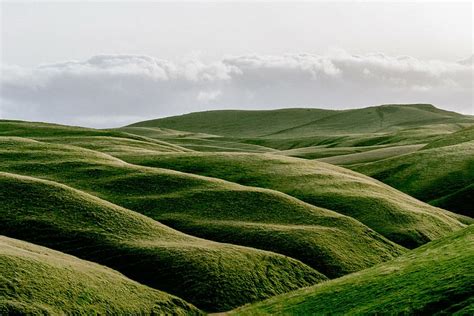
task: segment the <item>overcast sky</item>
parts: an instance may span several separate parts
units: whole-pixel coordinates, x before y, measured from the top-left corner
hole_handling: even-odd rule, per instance
[[[431,103],[447,109],[473,114],[473,7],[471,2],[453,3],[406,2],[392,3],[357,2],[347,3],[322,2],[312,3],[187,3],[87,2],[83,3],[1,2],[1,65],[0,118],[39,120],[99,127],[117,126],[140,120],[202,110],[227,108],[262,109],[289,107],[351,108],[386,103]]]

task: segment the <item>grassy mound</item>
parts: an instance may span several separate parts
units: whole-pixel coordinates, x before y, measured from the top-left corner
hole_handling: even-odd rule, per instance
[[[85,315],[106,314],[164,314],[185,315],[200,314],[199,310],[182,300],[165,293],[146,287],[127,278],[115,271],[94,263],[86,261],[46,248],[18,240],[0,236],[0,268],[2,272],[0,278],[0,314],[4,315],[77,314]]]
[[[123,147],[129,148],[140,148],[148,150],[171,152],[178,151],[190,151],[186,149],[176,145],[139,135],[132,134],[117,130],[99,130],[95,129],[46,123],[3,120],[0,120],[0,136],[20,137],[55,142],[70,142],[79,144],[88,148],[99,148],[107,150]]]
[[[443,129],[451,128],[458,124],[474,124],[474,118],[456,113],[442,110],[428,104],[399,105],[395,104],[339,111],[315,109],[287,109],[264,111],[244,111],[228,110],[199,112],[178,116],[140,122],[131,125],[129,127],[164,128],[197,133],[204,133],[223,136],[245,138],[262,137],[267,138],[294,139],[300,137],[323,135],[342,135],[365,134],[382,133],[380,136],[387,137],[383,133],[394,132],[405,129],[411,129],[423,126],[443,125]]]
[[[474,263],[474,225],[466,228],[440,240],[434,241],[392,261],[366,270],[318,285],[273,298],[266,301],[239,309],[229,314],[245,315],[276,314],[295,315],[344,314],[358,315],[377,314],[383,315],[387,314],[442,315],[446,314],[463,315],[472,315],[474,311],[474,275],[471,270]]]
[[[390,187],[370,178],[346,169],[315,161],[311,161],[274,155],[201,153],[178,153],[176,154],[163,154],[144,157],[129,155],[121,158],[136,164],[166,168],[220,178],[246,185],[268,188],[286,193],[313,205],[326,208],[355,218],[391,240],[404,246],[412,248],[443,236],[463,227],[457,219],[456,215],[418,201]]]
[[[295,258],[311,266],[329,277],[334,277],[362,269],[392,258],[403,252],[402,248],[392,243],[354,219],[304,203],[287,195],[269,190],[247,187],[220,180],[168,170],[131,165],[110,156],[89,150],[65,146],[0,138],[0,170],[43,178],[63,183],[143,214],[184,232],[208,239],[268,250]]]
[[[87,194],[53,182],[5,173],[0,173],[0,216],[0,233],[10,237],[21,239],[58,250],[111,267],[139,282],[178,296],[207,311],[216,311],[223,310],[316,283],[327,278],[298,261],[276,254],[255,249],[217,243],[185,235],[137,213],[122,208]]]
[[[177,116],[140,122],[130,125],[130,127],[158,127],[190,132],[211,134],[224,136],[237,137],[253,137],[262,136],[280,131],[281,130],[308,123],[336,113],[338,111],[317,109],[280,109],[282,110],[255,111],[233,110],[223,110],[200,112]]]
[[[474,181],[474,140],[457,144],[422,150],[409,154],[366,164],[355,165],[350,168],[360,172],[366,174],[421,200],[464,215],[474,216],[474,198],[472,194],[472,185]]]
[[[332,133],[336,135],[362,133],[374,133],[394,131],[401,128],[406,128],[442,122],[460,122],[458,121],[474,122],[471,118],[457,113],[445,111],[428,104],[398,105],[385,105],[341,111],[332,115],[304,124],[280,131],[270,136],[282,138],[328,134]]]
[[[466,128],[461,130],[445,136],[437,140],[430,143],[424,147],[424,149],[435,148],[436,148],[453,145],[460,144],[465,142],[474,141],[474,126],[472,127]]]
[[[425,145],[423,144],[414,144],[416,145],[394,146],[370,150],[358,153],[354,153],[350,154],[342,155],[319,159],[319,161],[326,162],[331,164],[340,165],[350,165],[359,163],[363,163],[381,160],[417,151]]]

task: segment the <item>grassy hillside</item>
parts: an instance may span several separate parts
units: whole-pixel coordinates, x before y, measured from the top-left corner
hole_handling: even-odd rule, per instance
[[[245,111],[243,110],[224,110],[199,112],[159,119],[140,122],[130,125],[130,127],[157,127],[197,133],[205,133],[224,136],[237,137],[256,137],[278,132],[278,131],[311,122],[315,120],[321,119],[338,112],[333,110],[311,109],[282,109],[278,110]]]
[[[466,142],[473,141],[474,141],[474,126],[466,128],[463,129],[443,137],[426,145],[423,149],[436,148],[458,144]]]
[[[412,248],[455,231],[464,226],[456,219],[456,215],[418,201],[392,188],[370,178],[346,169],[315,161],[311,161],[274,155],[201,153],[178,153],[143,156],[126,155],[121,158],[133,163],[156,167],[167,168],[219,178],[247,185],[268,188],[286,193],[313,205],[326,208],[355,218],[391,240],[407,247]]]
[[[394,131],[398,129],[430,124],[463,121],[473,121],[459,114],[439,109],[427,104],[415,104],[413,105],[386,105],[341,111],[335,114],[304,124],[280,131],[271,135],[272,137],[286,138],[295,136],[297,137],[332,133],[339,134],[373,133],[385,131]]]
[[[319,161],[326,162],[331,164],[340,165],[348,165],[376,161],[393,157],[417,151],[426,145],[422,144],[415,144],[417,145],[394,146],[383,148],[370,150],[358,153],[355,153],[330,157],[319,159]]]
[[[474,181],[474,141],[469,141],[440,147],[429,146],[430,149],[422,150],[409,154],[365,164],[355,165],[350,168],[380,180],[385,183],[428,203],[469,216],[474,216],[474,197],[472,193],[472,185]],[[442,139],[435,144],[447,144]],[[451,143],[454,137],[450,137],[447,142]]]
[[[202,134],[199,136],[195,135],[193,139],[204,139],[211,142],[216,142],[216,137],[210,138],[204,134],[226,136],[228,142],[239,143],[247,143],[281,150],[322,145],[344,147],[353,147],[395,144],[401,145],[420,144],[435,140],[441,135],[445,135],[474,124],[474,118],[456,113],[442,110],[427,104],[415,104],[411,105],[386,105],[357,109],[338,111],[311,109],[287,109],[268,111],[214,111],[200,112],[167,118],[135,123],[124,130],[136,134],[147,133],[149,137],[163,138],[164,132],[150,134],[150,130],[158,127],[160,131],[167,128]],[[176,137],[169,139],[171,143],[179,140]],[[191,149],[200,151],[199,145]]]
[[[474,275],[471,270],[474,263],[474,227],[472,225],[445,238],[431,242],[413,251],[390,262],[353,274],[315,286],[300,290],[239,309],[230,313],[238,315],[281,314],[289,315],[344,314],[357,315],[378,314],[382,315],[389,314],[440,315],[472,315],[474,311]]]
[[[0,212],[1,216],[0,231],[4,235],[28,241],[78,256],[82,258],[109,266],[142,283],[178,296],[208,311],[219,311],[316,283],[327,278],[298,261],[277,254],[249,248],[217,243],[192,237],[173,230],[144,216],[117,206],[81,192],[53,182],[5,173],[0,173]]]
[[[165,293],[149,288],[127,278],[117,272],[100,265],[90,262],[46,248],[18,240],[0,236],[0,304],[0,315],[17,315],[74,314],[78,315],[109,314],[166,314],[185,315],[200,314],[199,310],[182,300]]]
[[[258,248],[279,253],[301,260],[329,277],[334,277],[362,269],[392,258],[403,252],[402,248],[390,242],[354,219],[323,209],[312,206],[284,194],[269,190],[247,187],[224,181],[168,170],[131,165],[105,154],[76,147],[49,144],[18,138],[0,138],[0,170],[43,178],[63,183],[143,214],[184,232],[208,239]]]

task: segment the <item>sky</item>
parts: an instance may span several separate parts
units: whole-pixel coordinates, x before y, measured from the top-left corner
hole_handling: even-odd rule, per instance
[[[0,118],[32,120],[97,127],[115,127],[141,120],[212,109],[267,109],[293,107],[308,107],[342,109],[392,103],[431,103],[443,108],[473,115],[473,4],[469,2],[293,2],[92,2],[1,1],[0,28]]]

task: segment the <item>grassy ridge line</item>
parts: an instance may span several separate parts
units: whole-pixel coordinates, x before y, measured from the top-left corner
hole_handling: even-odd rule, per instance
[[[157,314],[190,315],[202,314],[195,307],[176,297],[147,287],[129,279],[117,272],[106,267],[46,248],[22,241],[0,236],[0,304],[0,314],[5,315],[36,314],[72,314],[81,315],[104,314]]]
[[[353,315],[384,314],[469,315],[474,314],[474,275],[471,270],[474,263],[474,225],[466,228],[440,240],[433,241],[394,260],[369,269],[311,287],[303,289],[238,309],[229,313],[231,315],[301,315],[348,314]]]
[[[269,252],[226,244],[222,244],[189,236],[174,230],[146,217],[66,186],[49,181],[5,173],[0,173],[0,216],[0,233],[12,237],[28,241],[78,256],[78,257],[103,264],[119,271],[139,282],[178,296],[207,311],[221,311],[247,303],[316,283],[327,278],[323,275],[296,260]]]
[[[72,126],[68,126],[56,124],[36,122],[15,121],[7,120],[0,120],[0,136],[23,137],[41,140],[50,138],[55,139],[63,137],[75,137],[79,139],[89,137],[95,137],[100,138],[109,137],[117,141],[122,141],[126,144],[141,144],[145,146],[154,146],[162,151],[189,151],[189,150],[174,144],[171,144],[164,141],[158,140],[143,136],[115,130],[102,130]]]
[[[426,145],[423,149],[427,149],[436,148],[454,145],[466,142],[473,141],[474,141],[474,126],[468,128],[466,128],[443,137]]]
[[[239,142],[241,140],[200,133],[193,133],[159,128],[137,127],[123,127],[116,130],[126,132],[172,143],[191,150],[202,151],[217,151],[223,152],[227,151],[260,152],[274,152],[277,150],[267,147]]]
[[[207,133],[223,136],[245,138],[259,137],[272,138],[293,138],[321,135],[339,135],[383,133],[393,133],[403,129],[412,129],[421,126],[447,124],[453,125],[460,124],[473,124],[474,120],[472,117],[438,109],[428,104],[399,105],[395,104],[339,111],[315,109],[288,109],[265,111],[214,111],[200,112],[154,120],[139,122],[129,126],[134,127],[159,127],[198,133]]]
[[[320,162],[273,155],[234,153],[194,153],[176,153],[145,156],[121,155],[120,158],[131,163],[155,167],[168,168],[227,180],[245,185],[267,188],[288,194],[313,205],[329,209],[353,217],[393,241],[409,248],[413,248],[429,241],[443,236],[463,227],[458,215],[428,205],[373,179],[346,169]]]
[[[132,165],[107,155],[78,147],[6,139],[0,138],[0,170],[47,179],[63,183],[143,214],[189,234],[204,238],[258,248],[295,257],[331,278],[359,270],[390,259],[402,253],[405,249],[394,244],[352,218],[309,205],[282,193],[264,189],[247,187],[221,180],[169,170]]]
[[[415,152],[425,146],[425,144],[414,144],[416,145],[395,146],[365,151],[360,153],[356,153],[341,155],[330,157],[318,159],[320,161],[332,164],[339,165],[348,165],[360,163],[365,163],[389,158],[413,152]]]
[[[326,134],[330,132],[334,134],[377,133],[380,132],[391,132],[401,127],[405,127],[425,125],[453,120],[469,120],[470,118],[457,113],[445,111],[428,104],[415,104],[411,105],[383,105],[358,109],[345,110],[301,125],[282,130],[267,136],[282,138],[308,136]]]
[[[152,142],[123,138],[106,136],[88,136],[84,137],[78,136],[74,136],[70,137],[66,136],[60,137],[53,137],[35,138],[43,142],[70,145],[76,146],[101,152],[111,155],[117,155],[123,152],[132,152],[136,154],[144,154],[142,155],[154,154],[162,152],[188,152],[192,150],[169,144],[165,145]]]
[[[217,135],[235,137],[256,137],[276,132],[280,130],[303,124],[332,114],[338,111],[333,110],[313,109],[282,109],[278,110],[247,111],[239,110],[229,110],[198,112],[160,119],[145,121],[129,125],[129,127],[159,127],[198,133],[205,133]]]
[[[474,140],[453,145],[431,148],[404,155],[370,163],[354,165],[350,169],[366,174],[421,200],[468,216],[474,216],[474,198],[469,187],[474,181]]]

